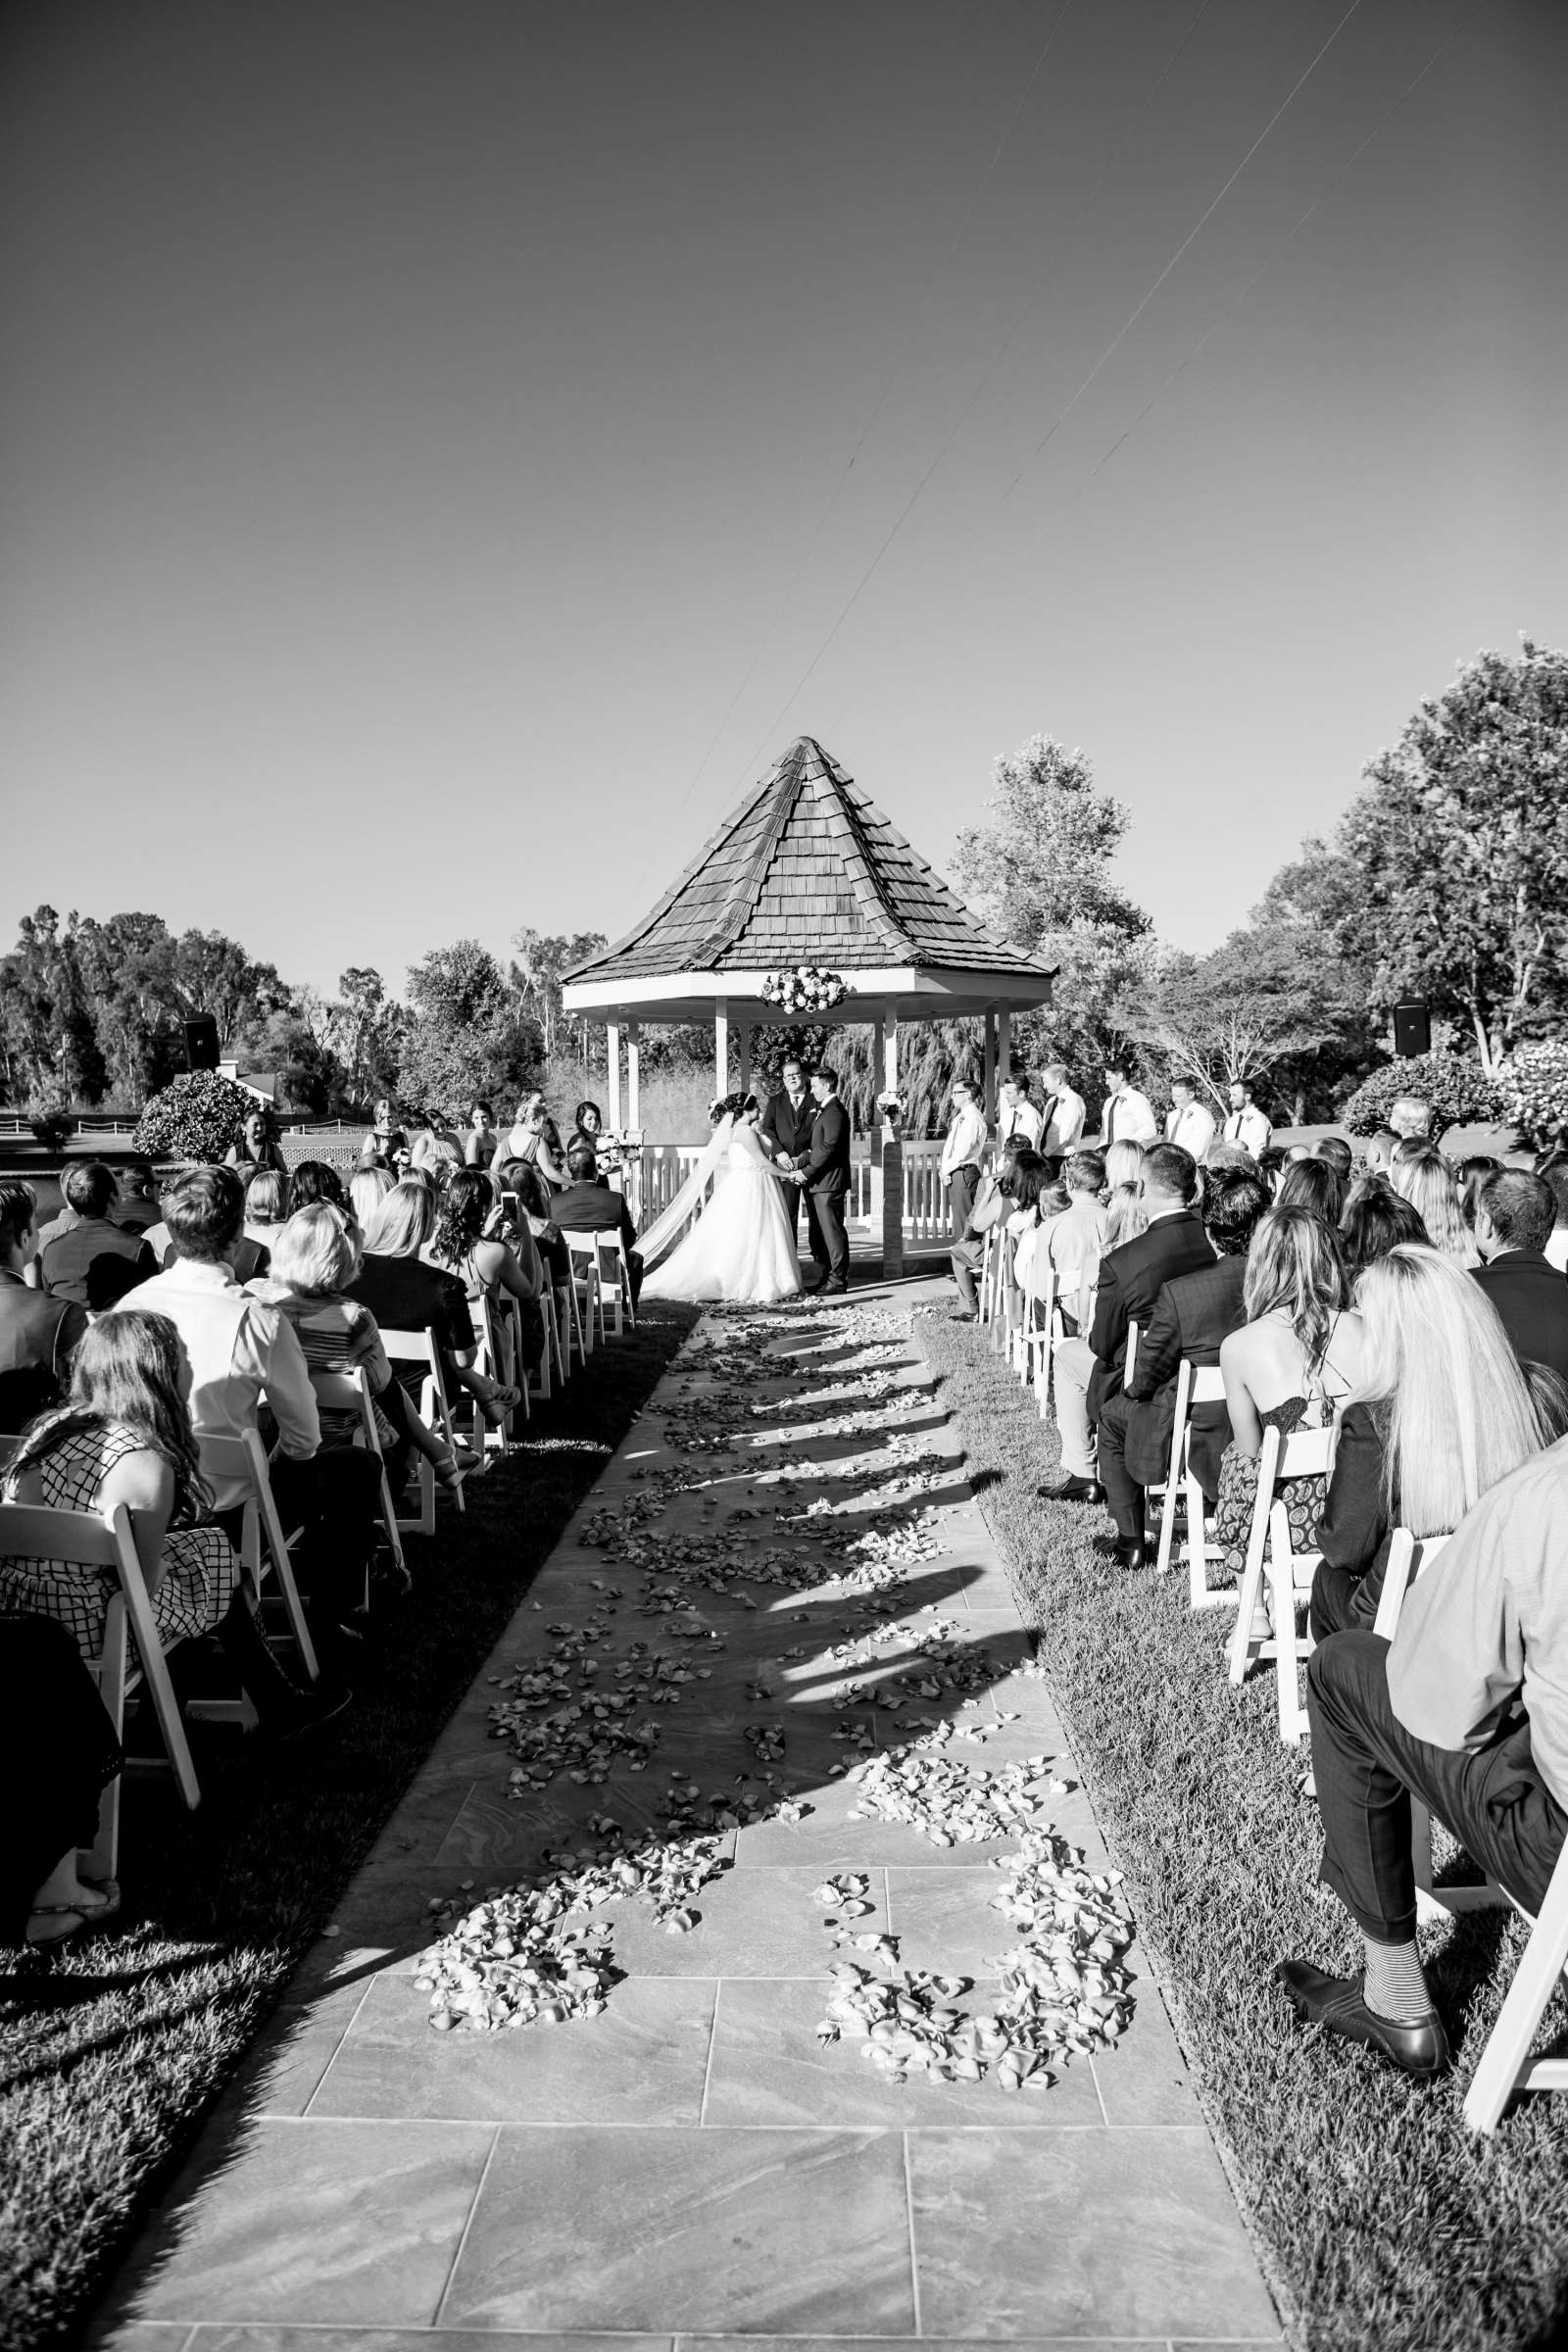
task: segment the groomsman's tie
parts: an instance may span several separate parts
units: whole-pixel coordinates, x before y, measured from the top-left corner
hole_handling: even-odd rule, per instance
[[[1114,1124],[1116,1097],[1107,1098],[1105,1112],[1105,1137],[1107,1145],[1114,1140]]]

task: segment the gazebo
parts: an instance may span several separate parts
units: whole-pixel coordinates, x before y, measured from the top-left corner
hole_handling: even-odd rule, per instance
[[[800,737],[641,922],[598,956],[573,968],[562,991],[566,1013],[599,1015],[607,1022],[610,1124],[620,1127],[622,1030],[627,1046],[627,1127],[639,1128],[639,1039],[643,1022],[713,1023],[715,1095],[730,1091],[730,1025],[739,1031],[739,1085],[751,1083],[751,1036],[758,1025],[788,1025],[792,1019],[875,1026],[884,1090],[898,1092],[898,1027],[934,1018],[984,1016],[986,1102],[993,1105],[997,1066],[1007,1067],[1010,1014],[1051,1002],[1054,970],[996,940],[813,737]],[[850,992],[831,1011],[784,1014],[760,993],[766,974],[803,965],[827,967],[844,977]]]

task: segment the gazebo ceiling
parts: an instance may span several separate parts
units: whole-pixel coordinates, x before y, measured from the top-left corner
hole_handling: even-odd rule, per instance
[[[843,974],[854,993],[831,1018],[872,1020],[885,1004],[903,1020],[979,1012],[1002,1003],[1017,1006],[1049,1003],[1054,970],[995,939],[814,739],[803,736],[640,923],[600,955],[575,967],[564,987],[564,1009],[682,1021],[705,1018],[723,1001],[730,1019],[776,1021],[780,1015],[760,996],[762,975],[782,967],[818,963]]]

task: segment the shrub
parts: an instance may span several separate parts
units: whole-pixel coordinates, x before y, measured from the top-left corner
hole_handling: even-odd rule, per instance
[[[136,1149],[152,1156],[218,1163],[240,1138],[246,1116],[255,1106],[255,1099],[243,1088],[214,1070],[181,1073],[145,1104],[135,1135]]]
[[[1544,1040],[1520,1045],[1504,1059],[1498,1074],[1503,1113],[1525,1142],[1537,1147],[1556,1143],[1568,1127],[1568,1041]]]
[[[1366,1137],[1387,1124],[1394,1102],[1408,1094],[1431,1102],[1437,1133],[1451,1125],[1501,1118],[1504,1114],[1500,1085],[1474,1057],[1434,1053],[1420,1056],[1395,1058],[1369,1075],[1351,1095],[1341,1112],[1342,1122],[1352,1136]]]

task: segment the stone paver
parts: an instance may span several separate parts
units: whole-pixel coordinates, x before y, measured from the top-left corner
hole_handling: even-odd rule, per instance
[[[771,1317],[774,1376],[749,1396],[763,1411],[738,1424],[709,1320],[607,1468],[585,1511],[619,1505],[678,1460],[665,1432],[740,1428],[740,1450],[696,1456],[704,1484],[669,1499],[658,1529],[771,1540],[773,1511],[822,1499],[862,1527],[880,1507],[935,1503],[944,1551],[909,1565],[897,1594],[901,1629],[935,1610],[990,1655],[989,1687],[895,1714],[845,1697],[910,1663],[903,1638],[857,1664],[829,1654],[876,1622],[841,1580],[803,1594],[742,1584],[693,1595],[707,1635],[646,1773],[509,1794],[510,1749],[488,1736],[497,1676],[551,1649],[547,1626],[580,1622],[620,1587],[605,1659],[661,1628],[638,1612],[640,1578],[580,1545],[574,1522],[336,1913],[100,2313],[93,2340],[122,2352],[458,2352],[511,2338],[572,2352],[797,2352],[1004,2340],[1015,2345],[1278,2344],[1279,2328],[1149,1968],[1133,1945],[1135,2015],[1113,2051],[1071,2059],[1051,2088],[1007,2097],[992,2082],[884,2082],[850,2045],[817,2040],[831,1946],[810,1891],[826,1871],[864,1870],[873,1910],[856,1926],[898,1936],[902,1964],[988,1980],[1012,1934],[988,1907],[998,1844],[938,1847],[902,1826],[855,1819],[846,1720],[896,1745],[923,1707],[987,1736],[951,1751],[989,1766],[1047,1751],[1069,1788],[1050,1816],[1099,1869],[1108,1860],[1044,1685],[1023,1673],[1029,1641],[906,1321],[909,1289]],[[590,1814],[664,1831],[664,1786],[674,1766],[712,1790],[760,1769],[745,1733],[770,1720],[786,1728],[780,1786],[808,1810],[730,1832],[723,1872],[698,1894],[699,1926],[673,1937],[637,1905],[610,1911],[618,1980],[602,2017],[555,2029],[434,2034],[414,1974],[437,1898],[465,1905],[586,1836]],[[897,1392],[866,1426],[847,1430],[854,1379],[893,1373]]]

